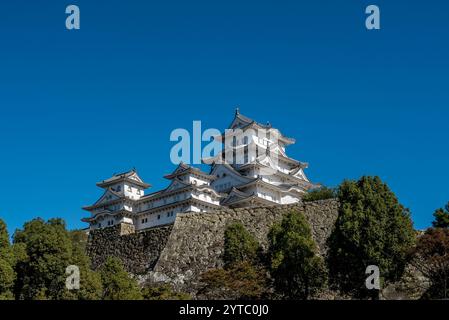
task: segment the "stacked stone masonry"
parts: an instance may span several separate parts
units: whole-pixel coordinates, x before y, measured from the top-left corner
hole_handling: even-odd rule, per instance
[[[309,222],[312,231],[312,235],[318,246],[320,254],[326,254],[326,241],[331,233],[338,214],[338,201],[333,199],[283,206],[278,206],[219,210],[214,212],[200,213],[189,213],[179,214],[172,225],[154,228],[135,233],[128,228],[121,226],[92,231],[90,235],[87,249],[95,269],[100,266],[108,256],[115,256],[121,259],[129,272],[138,276],[142,281],[157,282],[168,282],[174,285],[178,290],[186,291],[193,294],[199,286],[199,275],[212,268],[222,267],[223,263],[222,257],[224,245],[224,232],[228,224],[239,221],[256,237],[265,249],[267,244],[267,235],[272,225],[280,221],[289,210],[294,210],[302,212]]]

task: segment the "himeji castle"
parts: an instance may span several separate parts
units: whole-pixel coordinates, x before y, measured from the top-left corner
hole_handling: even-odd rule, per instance
[[[210,172],[206,173],[197,168],[181,162],[172,173],[165,176],[170,182],[165,189],[151,193],[145,193],[150,186],[141,179],[136,170],[115,174],[111,178],[98,182],[97,186],[105,190],[103,194],[93,205],[82,208],[90,212],[90,217],[81,220],[89,224],[91,230],[113,226],[119,224],[128,224],[139,230],[173,223],[177,214],[192,212],[209,212],[224,207],[231,208],[282,205],[299,202],[304,193],[317,186],[310,182],[304,172],[307,164],[288,157],[286,153],[286,147],[295,143],[294,139],[285,136],[277,129],[268,124],[262,124],[242,115],[237,108],[233,121],[223,134],[215,137],[216,141],[222,143],[222,151],[214,157],[203,159],[204,163],[210,166]]]

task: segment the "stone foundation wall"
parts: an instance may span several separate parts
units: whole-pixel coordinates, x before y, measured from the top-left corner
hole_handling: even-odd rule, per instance
[[[272,225],[280,221],[285,213],[292,209],[302,212],[310,223],[312,235],[318,246],[321,254],[326,254],[326,241],[331,232],[338,214],[338,202],[332,199],[287,206],[280,206],[234,209],[224,209],[219,211],[204,213],[190,213],[178,214],[173,225],[155,228],[135,233],[127,227],[117,226],[90,232],[87,250],[92,260],[94,268],[100,266],[108,256],[115,256],[121,259],[129,272],[139,276],[140,281],[157,282],[170,282],[179,290],[194,293],[199,285],[198,279],[200,274],[210,269],[223,266],[222,256],[224,247],[224,232],[228,224],[239,221],[255,236],[265,249],[267,245],[267,235]]]
[[[145,274],[152,270],[160,255],[165,246],[172,229],[172,225],[150,229],[136,233],[133,227],[128,225],[118,225],[104,229],[90,231],[87,246],[87,253],[91,258],[94,269],[98,268],[105,261],[108,256],[114,256],[119,258],[124,264],[127,271],[136,275]]]
[[[280,221],[285,214],[292,209],[303,213],[310,225],[313,237],[318,247],[320,254],[324,256],[327,250],[326,242],[334,227],[338,214],[338,200],[331,199],[287,206],[281,206],[235,209],[224,209],[219,211],[206,213],[191,213],[179,214],[176,218],[174,224],[135,232],[134,227],[129,225],[120,225],[91,232],[88,240],[87,251],[92,260],[94,269],[99,267],[108,256],[116,256],[122,260],[127,271],[135,275],[141,283],[153,283],[166,282],[170,283],[178,290],[190,293],[193,298],[200,287],[199,276],[209,269],[223,266],[222,256],[224,249],[224,232],[228,224],[238,221],[242,223],[250,233],[254,234],[265,250],[267,246],[267,235],[272,225]],[[426,280],[409,265],[402,280],[383,289],[381,295],[383,299],[418,299],[428,286]],[[322,299],[345,299],[349,298],[327,289],[315,298]]]
[[[224,232],[228,224],[237,221],[241,222],[249,232],[253,234],[265,249],[267,244],[267,235],[272,225],[281,221],[283,215],[290,210],[294,209],[302,212],[310,223],[313,237],[318,245],[321,254],[325,254],[326,250],[325,243],[331,232],[338,214],[338,202],[334,199],[298,205],[225,210],[212,213],[187,213],[178,216],[174,224],[172,232],[163,251],[153,270],[148,277],[149,282],[170,282],[179,290],[185,291],[194,294],[200,286],[199,275],[209,269],[223,266],[222,256],[224,247]]]

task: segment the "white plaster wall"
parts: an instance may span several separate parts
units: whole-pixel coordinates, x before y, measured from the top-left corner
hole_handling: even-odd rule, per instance
[[[141,198],[144,194],[144,192],[143,188],[137,187],[131,184],[127,183],[125,183],[124,186],[124,195],[129,198],[132,199],[137,200]]]
[[[279,193],[273,190],[267,189],[269,188],[258,187],[257,190],[257,196],[269,201],[280,203],[280,197]]]
[[[133,224],[133,220],[131,218],[127,217],[123,217],[123,219],[121,219],[122,221],[123,222],[131,224]]]
[[[215,197],[208,193],[200,193],[196,195],[194,194],[192,194],[192,198],[199,199],[199,200],[207,202],[213,204],[219,205],[219,199],[215,198]]]
[[[234,186],[240,185],[245,182],[244,180],[240,179],[234,175],[230,173],[229,174],[229,170],[225,168],[220,166],[220,168],[219,166],[214,174],[218,175],[219,177],[211,183],[211,187],[215,189],[216,191],[220,192],[224,190],[228,189]],[[224,176],[223,178],[223,174],[227,174]]]
[[[298,202],[300,200],[296,197],[291,196],[293,195],[287,194],[283,194],[281,200],[281,204],[289,204]]]
[[[196,206],[192,205],[191,207],[190,205],[190,210],[188,211],[195,212],[200,212],[201,211],[200,208],[199,208]]]
[[[97,219],[97,222],[95,223],[90,224],[90,228],[91,230],[107,228],[107,227],[111,227],[118,224],[122,222],[133,223],[132,219],[128,218],[121,217],[105,216]],[[111,222],[110,226],[107,222]],[[99,225],[101,222],[101,228]]]
[[[187,181],[189,183],[194,184],[198,186],[205,185],[209,185],[209,183],[208,181],[197,176],[191,175],[189,175]]]
[[[178,193],[166,196],[156,198],[153,200],[147,201],[141,204],[142,209],[140,210],[146,210],[169,204],[176,202],[182,201],[190,197],[191,193],[190,191],[186,191],[184,192]]]
[[[173,209],[169,209],[141,216],[140,217],[135,219],[136,229],[138,230],[165,224],[171,223],[175,220],[176,214],[180,212],[180,208],[171,208]],[[142,223],[142,219],[147,219],[147,222]]]

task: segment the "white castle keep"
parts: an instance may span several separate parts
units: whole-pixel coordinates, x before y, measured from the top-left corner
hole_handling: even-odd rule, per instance
[[[83,208],[91,213],[90,217],[81,220],[90,224],[90,230],[121,224],[133,225],[136,231],[162,225],[173,223],[177,214],[189,212],[206,212],[225,207],[232,208],[291,204],[299,201],[304,193],[313,188],[318,187],[308,180],[303,170],[307,168],[307,164],[288,157],[285,152],[286,146],[294,144],[295,140],[285,136],[277,129],[257,122],[240,114],[238,108],[229,129],[215,139],[223,143],[223,151],[215,157],[202,160],[210,166],[210,172],[206,173],[195,167],[182,163],[170,174],[164,177],[171,181],[167,188],[148,194],[144,192],[151,186],[144,182],[135,170],[114,175],[110,178],[97,183],[98,187],[103,188],[104,192],[100,199],[92,205]]]

